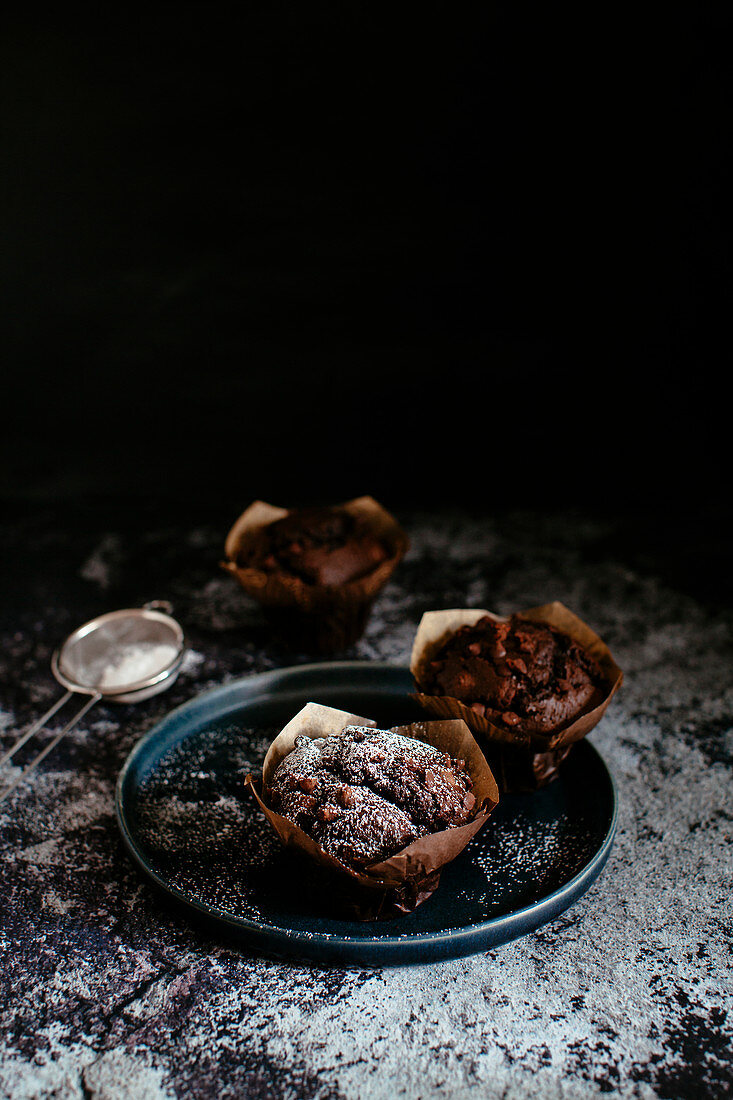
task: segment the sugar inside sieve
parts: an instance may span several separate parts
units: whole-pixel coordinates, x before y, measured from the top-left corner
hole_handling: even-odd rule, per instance
[[[170,615],[170,604],[157,601],[140,608],[125,609],[104,614],[78,627],[53,654],[51,665],[54,676],[68,690],[0,759],[0,768],[48,722],[75,693],[90,697],[74,717],[0,794],[0,802],[34,769],[99,699],[124,703],[138,702],[164,691],[174,682],[180,670],[184,654],[184,634],[178,622]]]
[[[98,617],[75,630],[52,656],[52,670],[58,681],[70,691],[101,696],[119,702],[135,702],[154,695],[170,686],[179,671],[184,651],[183,632],[178,624],[168,613],[148,607],[115,611]]]

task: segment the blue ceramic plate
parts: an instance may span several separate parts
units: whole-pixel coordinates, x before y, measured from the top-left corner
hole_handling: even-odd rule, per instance
[[[116,808],[123,839],[134,861],[151,881],[191,915],[263,953],[296,961],[348,965],[382,965],[424,962],[476,953],[523,935],[558,916],[586,891],[604,866],[613,843],[616,821],[616,788],[600,756],[585,739],[575,746],[555,782],[533,794],[504,796],[489,820],[460,856],[444,870],[438,890],[412,914],[394,920],[370,923],[343,920],[329,913],[329,888],[309,861],[284,849],[251,798],[242,793],[242,780],[248,771],[259,772],[267,747],[280,728],[310,700],[368,717],[387,727],[425,717],[408,697],[413,685],[408,669],[380,663],[339,662],[294,667],[257,675],[208,691],[170,713],[135,746],[118,778]]]

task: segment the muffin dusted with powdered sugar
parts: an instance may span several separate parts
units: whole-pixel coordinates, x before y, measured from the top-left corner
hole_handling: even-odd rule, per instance
[[[365,726],[348,726],[338,735],[327,738],[296,737],[294,749],[278,766],[270,783],[272,808],[309,834],[327,853],[356,868],[387,858],[422,836],[465,824],[472,816],[477,801],[472,792],[473,783],[463,760],[458,760],[421,741],[393,732]]]

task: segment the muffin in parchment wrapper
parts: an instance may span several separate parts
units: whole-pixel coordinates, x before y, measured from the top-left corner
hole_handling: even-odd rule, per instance
[[[444,643],[462,626],[474,626],[484,615],[495,621],[507,621],[511,616],[500,616],[483,609],[453,609],[428,612],[423,615],[413,643],[410,666],[416,689],[412,696],[432,717],[461,717],[477,737],[503,793],[530,791],[540,788],[557,778],[559,766],[571,751],[572,745],[592,730],[600,720],[623,679],[623,674],[602,639],[585,623],[559,601],[514,613],[519,617],[548,625],[570,636],[596,659],[603,678],[601,687],[602,697],[593,707],[548,733],[523,730],[521,723],[513,728],[497,724],[454,697],[427,693],[423,690],[427,666]]]
[[[458,856],[487,820],[500,799],[497,785],[482,753],[466,724],[460,720],[420,722],[394,727],[391,731],[426,743],[454,757],[464,759],[472,781],[476,804],[468,823],[423,836],[393,855],[357,871],[328,853],[300,827],[270,808],[270,781],[280,762],[293,750],[296,737],[325,738],[337,735],[348,725],[377,727],[372,720],[315,703],[308,703],[285,727],[272,743],[264,759],[261,782],[250,773],[245,782],[270,824],[287,847],[296,849],[327,873],[315,879],[317,891],[322,889],[323,910],[331,910],[335,902],[340,913],[349,918],[364,921],[394,918],[413,911],[437,889],[442,869]]]
[[[236,520],[226,538],[223,568],[235,577],[247,594],[260,603],[271,625],[284,642],[292,648],[326,654],[345,649],[362,635],[369,617],[373,602],[392,574],[409,547],[408,536],[396,519],[370,496],[362,496],[335,506],[342,509],[355,519],[358,532],[379,539],[388,556],[363,576],[338,584],[310,583],[285,571],[268,571],[247,561],[248,553],[253,553],[267,526],[296,512],[256,500]]]

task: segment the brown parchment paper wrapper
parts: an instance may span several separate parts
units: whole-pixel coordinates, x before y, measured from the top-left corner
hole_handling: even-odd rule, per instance
[[[420,691],[424,671],[438,649],[461,626],[474,624],[485,615],[496,621],[505,621],[510,616],[500,616],[483,609],[452,609],[424,613],[413,643],[410,666],[417,691],[412,696],[429,714],[439,717],[461,717],[478,737],[502,792],[530,791],[546,785],[557,777],[559,766],[569,753],[573,744],[585,736],[600,720],[624,677],[603,640],[585,623],[559,601],[550,603],[518,612],[521,617],[545,623],[567,633],[595,657],[603,673],[605,693],[601,702],[560,729],[548,734],[522,731],[521,726],[510,728],[496,725],[454,697],[429,695]]]
[[[425,742],[456,758],[464,759],[472,779],[476,805],[473,817],[467,824],[422,837],[389,858],[357,872],[326,852],[302,829],[270,808],[270,783],[276,767],[293,749],[296,737],[304,735],[314,738],[338,735],[347,725],[377,726],[372,720],[314,703],[308,703],[288,724],[273,741],[264,760],[261,785],[250,773],[244,782],[284,844],[307,855],[320,867],[328,871],[328,902],[324,901],[324,908],[332,906],[334,898],[333,885],[337,887],[338,906],[345,915],[358,920],[390,919],[412,911],[432,894],[438,886],[442,869],[458,855],[484,824],[500,800],[497,785],[483,754],[465,723],[456,719],[414,723],[393,728],[394,732]]]
[[[374,599],[389,579],[409,547],[408,537],[396,519],[370,496],[362,496],[339,505],[356,518],[360,526],[381,540],[388,552],[388,558],[365,576],[338,586],[309,585],[300,578],[282,573],[271,573],[241,563],[248,549],[253,546],[264,527],[289,514],[289,510],[260,501],[252,503],[234,523],[225,541],[225,558],[221,566],[235,577],[246,592],[261,604],[273,627],[291,647],[310,649],[320,653],[331,653],[346,648],[358,639],[364,631]]]

